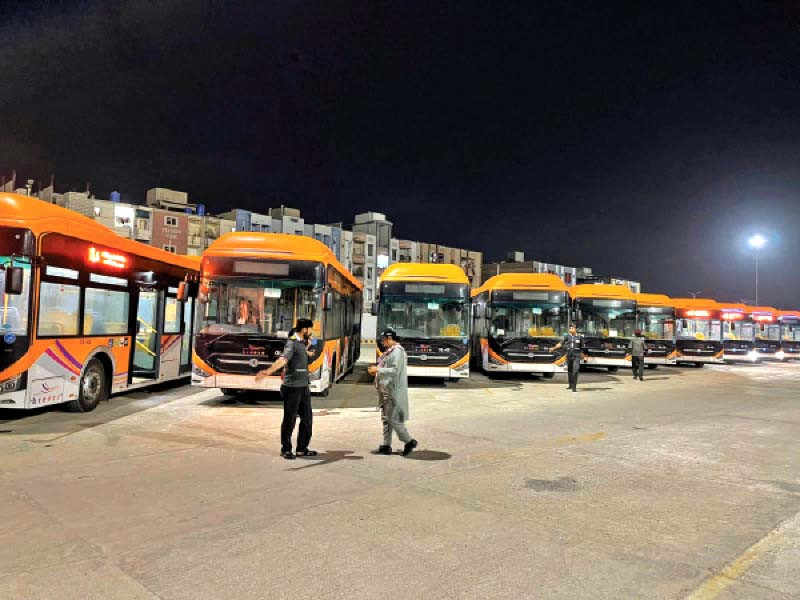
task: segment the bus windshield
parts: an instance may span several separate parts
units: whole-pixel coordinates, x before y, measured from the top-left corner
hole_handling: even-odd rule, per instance
[[[587,336],[604,337],[633,337],[636,326],[635,305],[634,301],[602,299],[583,299],[577,301],[576,306],[582,312],[583,334]]]
[[[762,328],[757,328],[757,339],[763,340],[780,341],[781,337],[780,332],[780,325],[776,323],[777,324],[764,324]]]
[[[725,322],[723,329],[723,340],[754,341],[755,327],[752,322],[743,322]]]
[[[721,336],[720,325],[720,321],[716,320],[684,319],[678,319],[678,339],[693,339],[700,340],[719,341]]]
[[[490,309],[490,335],[497,337],[515,338],[528,337],[562,337],[566,332],[568,327],[564,293],[513,291],[498,290],[493,293]]]
[[[637,322],[637,327],[642,330],[644,337],[650,339],[673,340],[675,331],[675,322],[674,313],[671,308],[665,308],[650,307],[646,308],[640,308],[640,310]]]
[[[197,332],[201,334],[219,335],[236,333],[259,334],[283,338],[287,338],[298,317],[306,317],[314,321],[314,333],[320,335],[319,317],[321,309],[321,288],[316,288],[314,282],[304,281],[230,278],[208,281],[208,300],[198,314]]]
[[[6,282],[6,272],[5,267],[11,266],[11,258],[7,256],[0,256],[0,263],[3,267],[0,271],[0,295],[2,299],[0,303],[0,332],[4,335],[12,334],[16,336],[28,336],[29,311],[31,284],[31,268],[30,259],[14,258],[13,266],[23,268],[23,292],[19,295],[9,295],[4,293]]]
[[[466,337],[469,312],[468,306],[464,300],[450,297],[398,296],[383,296],[381,300],[379,318],[386,327],[394,329],[399,337],[422,338],[461,338]]]
[[[786,341],[800,341],[800,323],[783,323],[782,326],[782,339]]]

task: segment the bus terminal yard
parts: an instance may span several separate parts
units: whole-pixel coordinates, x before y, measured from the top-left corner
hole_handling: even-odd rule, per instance
[[[215,390],[174,383],[116,395],[90,413],[76,414],[54,408],[0,412],[0,495],[6,516],[0,530],[0,597],[5,598],[411,598],[799,598],[797,567],[800,562],[800,409],[797,400],[800,363],[710,365],[705,368],[667,367],[645,372],[645,382],[633,381],[629,371],[584,370],[576,395],[566,390],[564,373],[547,380],[522,373],[487,376],[475,372],[461,381],[411,380],[409,428],[421,444],[409,458],[370,454],[380,442],[380,419],[365,363],[375,355],[374,346],[364,346],[356,370],[334,386],[329,396],[313,398],[315,458],[287,462],[278,457],[281,402],[273,391],[226,396]]]

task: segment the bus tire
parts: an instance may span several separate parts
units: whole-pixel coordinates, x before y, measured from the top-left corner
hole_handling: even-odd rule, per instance
[[[555,374],[554,372],[546,372],[541,374],[544,379],[553,379]]]
[[[79,396],[77,400],[72,401],[67,404],[67,409],[71,412],[89,412],[95,409],[100,402],[108,399],[109,388],[108,387],[108,381],[103,364],[97,358],[93,358],[89,362],[81,378],[79,385]]]
[[[610,366],[607,368],[609,373],[617,373],[619,369],[619,367],[617,366]]]

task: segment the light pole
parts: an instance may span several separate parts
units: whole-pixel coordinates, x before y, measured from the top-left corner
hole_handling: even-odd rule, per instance
[[[759,296],[758,292],[759,278],[758,274],[759,264],[759,252],[761,248],[763,248],[767,241],[765,237],[759,234],[753,234],[748,240],[748,245],[755,250],[755,299],[756,305],[759,305]]]

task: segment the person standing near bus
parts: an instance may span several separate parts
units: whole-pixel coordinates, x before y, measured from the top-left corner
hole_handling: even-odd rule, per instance
[[[312,437],[312,414],[309,374],[308,368],[309,358],[313,353],[307,350],[313,324],[309,318],[299,318],[296,324],[294,334],[288,339],[282,355],[271,367],[256,374],[255,381],[259,382],[285,367],[286,371],[280,392],[284,403],[284,413],[281,428],[281,456],[288,460],[294,460],[296,456],[309,457],[318,456],[317,452],[309,449],[309,444]],[[300,419],[296,455],[292,453],[292,436],[298,415]]]
[[[408,432],[405,423],[409,415],[407,372],[407,356],[405,350],[397,341],[397,333],[392,329],[386,329],[380,336],[382,346],[386,349],[379,359],[377,365],[371,365],[368,369],[369,374],[375,377],[375,384],[378,391],[379,404],[382,411],[383,437],[383,444],[377,449],[376,454],[392,455],[392,433],[395,432],[400,440],[405,443],[403,456],[407,456],[417,447],[418,443]]]
[[[577,332],[575,324],[569,326],[569,333],[564,336],[563,340],[553,347],[554,351],[562,347],[566,347],[568,374],[568,385],[567,389],[571,389],[573,392],[577,392],[577,386],[580,370],[580,366],[583,347],[583,338]]]
[[[646,341],[640,329],[635,329],[635,337],[631,339],[631,346],[632,366],[633,378],[643,381],[644,361],[646,350]]]

